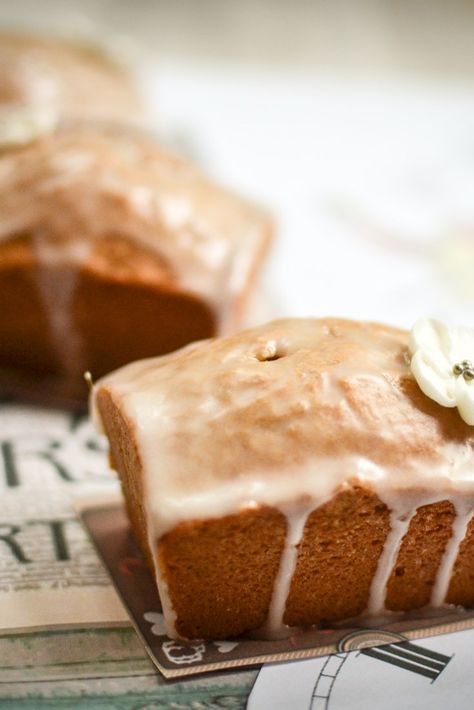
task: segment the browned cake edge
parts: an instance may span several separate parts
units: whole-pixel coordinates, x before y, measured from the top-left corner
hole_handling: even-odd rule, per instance
[[[146,558],[150,569],[154,569],[153,555],[149,545],[146,517],[144,506],[143,491],[142,468],[138,451],[133,436],[130,436],[131,423],[126,420],[121,411],[107,390],[103,389],[98,393],[98,405],[104,426],[110,445],[110,465],[119,475],[127,511],[134,534]]]
[[[410,523],[408,534],[403,538],[397,560],[387,585],[387,593],[385,603],[386,608],[393,611],[407,611],[420,608],[429,604],[438,569],[448,542],[451,536],[452,525],[456,516],[455,508],[451,502],[447,501],[420,506]]]

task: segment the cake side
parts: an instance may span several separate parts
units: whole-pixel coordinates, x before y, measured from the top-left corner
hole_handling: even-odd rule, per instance
[[[51,335],[48,313],[38,297],[38,285],[30,241],[27,235],[20,235],[6,244],[0,246],[0,301],[2,305],[0,312],[0,330],[1,334],[0,357],[1,366],[5,368],[22,368],[36,376],[43,377],[53,375],[60,370],[61,364],[55,351],[51,346]]]
[[[205,612],[219,601],[205,582],[208,575],[216,589],[225,588],[225,557],[199,552],[208,548],[214,531],[229,556],[224,530],[228,528],[230,542],[239,520],[257,532],[271,510],[282,515],[286,525],[262,634],[288,633],[291,626],[327,623],[363,614],[375,615],[427,606],[438,607],[463,594],[469,602],[474,590],[469,580],[473,571],[466,551],[472,543],[471,519],[474,506],[473,433],[454,410],[438,406],[418,389],[407,363],[407,333],[382,326],[329,319],[296,319],[276,322],[229,337],[199,344],[167,357],[132,364],[96,383],[95,398],[101,418],[100,393],[107,390],[135,428],[127,432],[139,450],[144,481],[149,537],[158,552],[155,561],[170,593],[168,605],[178,609],[174,633],[185,637],[236,634],[256,627],[252,604],[233,626],[231,610],[227,609],[227,627]]]
[[[102,390],[98,395],[97,404],[100,410],[105,432],[110,443],[109,458],[111,467],[118,473],[128,514],[136,539],[147,560],[150,569],[154,569],[154,552],[149,543],[143,487],[143,473],[139,453],[134,440],[133,431],[134,425],[126,418],[121,410],[114,401],[112,395],[106,390]]]
[[[284,515],[278,509],[261,507],[256,510],[247,510],[218,519],[182,523],[157,541],[159,573],[167,584],[169,603],[175,616],[170,632],[175,636],[191,639],[201,638],[224,639],[263,628],[267,620],[285,541],[287,523]]]
[[[359,486],[355,486],[335,494],[331,500],[309,513],[298,549],[298,555],[283,613],[283,618],[276,621],[276,627],[283,624],[296,627],[330,622],[357,616],[368,608],[372,581],[390,529],[390,516],[388,508],[374,493]]]
[[[440,500],[440,502],[418,507],[412,519],[407,533],[402,540],[397,558],[387,583],[385,606],[389,611],[406,611],[421,608],[430,604],[439,568],[448,543],[452,535],[452,528],[456,518],[456,511],[453,502]]]
[[[277,637],[290,634],[292,628],[326,625],[376,613],[381,616],[389,612],[405,612],[457,603],[469,607],[474,606],[474,590],[471,560],[464,558],[458,540],[454,557],[447,555],[456,518],[449,500],[420,507],[421,514],[394,546],[391,538],[390,511],[373,492],[357,486],[337,493],[329,502],[310,512],[298,547],[294,569],[285,569],[290,578],[280,575],[285,553],[287,522],[281,510],[266,508],[246,511],[219,519],[182,523],[157,542],[161,577],[167,582],[168,604],[175,614],[171,634],[184,638],[227,638],[251,631],[262,637]],[[370,607],[373,599],[381,601],[376,611]],[[417,552],[410,560],[406,550],[411,548]],[[386,556],[393,557],[387,569]]]
[[[63,381],[62,389],[83,400],[85,391],[82,375],[87,368],[97,377],[132,360],[158,353],[166,353],[184,346],[187,342],[214,336],[217,328],[214,314],[201,299],[178,288],[164,266],[147,252],[133,244],[111,239],[105,241],[89,257],[86,263],[78,270],[74,267],[57,265],[41,266],[37,260],[32,238],[26,235],[11,240],[0,247],[0,300],[3,306],[0,312],[0,332],[3,340],[0,349],[0,367],[19,373],[24,370],[41,377],[50,377]]]

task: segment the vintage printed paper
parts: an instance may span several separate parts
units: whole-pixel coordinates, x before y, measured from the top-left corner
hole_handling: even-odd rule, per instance
[[[117,481],[107,465],[104,442],[95,433],[86,415],[5,402],[0,405],[0,633],[45,628],[127,623],[127,617],[111,585],[110,580],[73,509],[73,501],[76,496],[117,493]]]

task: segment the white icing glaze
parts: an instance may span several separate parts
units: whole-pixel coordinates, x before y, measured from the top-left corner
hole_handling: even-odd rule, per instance
[[[398,556],[403,539],[407,532],[412,518],[416,510],[407,511],[396,507],[390,510],[390,524],[391,528],[384,544],[383,550],[378,561],[377,569],[372,581],[367,610],[370,615],[377,615],[385,612],[385,602],[387,585]]]
[[[147,501],[147,496],[145,496],[144,503],[145,511],[147,519],[147,524],[148,542],[154,564],[155,578],[158,590],[163,613],[166,632],[170,638],[178,638],[179,636],[176,630],[175,625],[177,615],[172,605],[169,593],[168,585],[161,572],[158,556],[158,548],[156,544],[157,537],[153,523],[153,518],[149,515]]]
[[[33,244],[39,260],[44,268],[37,271],[37,277],[39,292],[45,311],[48,315],[51,334],[54,341],[55,349],[65,374],[75,374],[80,366],[84,361],[82,339],[72,317],[72,307],[78,281],[78,273],[75,267],[75,259],[87,259],[90,249],[90,245],[86,243],[76,243],[73,250],[68,246],[63,257],[64,265],[69,267],[57,272],[54,268],[62,245],[52,247],[49,239],[43,230],[37,230]]]
[[[445,603],[452,574],[458,555],[460,546],[466,535],[468,526],[473,514],[473,499],[466,500],[454,498],[451,502],[455,505],[456,516],[452,526],[452,535],[447,545],[437,572],[435,583],[433,587],[431,598],[431,606],[436,607],[440,606]]]
[[[291,583],[296,566],[298,554],[298,546],[301,541],[308,516],[314,508],[314,503],[309,508],[307,504],[301,510],[301,505],[291,512],[287,512],[287,531],[279,569],[275,581],[266,624],[260,635],[266,638],[273,639],[288,635],[288,628],[283,621],[284,614]]]
[[[297,560],[297,549],[308,514],[348,486],[359,485],[375,492],[391,512],[392,531],[386,541],[372,586],[368,611],[372,614],[383,612],[387,584],[408,526],[418,506],[474,495],[474,436],[453,410],[443,410],[443,427],[439,426],[437,407],[420,393],[408,369],[406,333],[377,326],[333,320],[292,320],[274,322],[229,338],[201,343],[169,356],[133,363],[98,382],[94,391],[108,390],[133,425],[146,483],[149,527],[156,541],[179,522],[220,517],[260,505],[273,506],[288,516],[288,531],[265,630],[273,636],[285,630],[282,621],[291,580]],[[459,523],[435,587],[445,588],[466,525]],[[280,359],[266,360],[261,353],[274,356],[282,342]]]

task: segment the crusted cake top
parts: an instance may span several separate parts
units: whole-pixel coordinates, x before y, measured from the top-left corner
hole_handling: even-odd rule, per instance
[[[133,363],[100,380],[94,388],[94,401],[100,412],[101,393],[108,392],[126,416],[142,461],[150,508],[155,514],[157,528],[165,528],[179,520],[220,515],[260,503],[282,506],[307,496],[320,501],[328,498],[338,487],[354,480],[381,489],[474,489],[474,432],[453,409],[445,409],[422,393],[409,369],[408,333],[382,325],[333,319],[290,319],[278,321],[228,337],[196,344],[172,355]]]

